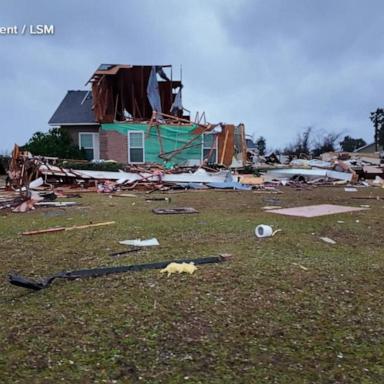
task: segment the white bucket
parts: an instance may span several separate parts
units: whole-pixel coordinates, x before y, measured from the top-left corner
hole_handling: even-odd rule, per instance
[[[260,238],[273,236],[273,230],[271,226],[265,225],[261,224],[263,225],[258,225],[255,229],[255,235]]]

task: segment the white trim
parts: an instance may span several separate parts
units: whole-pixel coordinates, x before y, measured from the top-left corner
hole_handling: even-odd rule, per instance
[[[215,162],[213,163],[217,164],[218,162],[218,135],[214,134],[216,133],[211,133],[210,132],[206,133],[203,133],[202,136],[202,144],[201,159],[201,163],[205,162],[204,161],[204,150],[206,149],[210,150],[212,148],[210,147],[205,147],[204,144],[204,139],[206,135],[214,135],[215,137],[215,154],[216,152],[215,158]]]
[[[145,162],[145,142],[144,131],[140,131],[132,130],[127,132],[128,150],[128,163],[131,164],[144,164]],[[132,162],[130,158],[130,151],[131,147],[130,142],[130,134],[132,133],[138,133],[142,135],[142,147],[137,147],[132,147],[132,149],[140,149],[142,148],[143,152],[143,161],[141,162]]]
[[[93,159],[91,160],[99,160],[100,158],[100,150],[99,137],[99,133],[97,132],[78,132],[78,145],[80,150],[81,148],[88,149],[92,149],[93,151]],[[92,147],[81,147],[81,135],[92,135]]]

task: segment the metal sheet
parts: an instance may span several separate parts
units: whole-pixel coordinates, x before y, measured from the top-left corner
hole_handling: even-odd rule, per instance
[[[339,180],[352,181],[353,175],[352,173],[334,171],[330,170],[313,168],[309,169],[293,168],[286,169],[278,169],[268,170],[266,174],[278,178],[291,178],[295,176],[301,176],[305,177],[309,179],[313,179],[321,177],[327,177]]]
[[[161,181],[169,183],[217,183],[232,182],[232,177],[230,171],[221,171],[213,173],[209,173],[203,169],[199,169],[192,173],[168,174],[158,175],[154,175],[151,173],[145,173],[115,172],[80,170],[72,170],[51,166],[49,168],[43,164],[39,169],[40,173],[47,175],[65,176],[75,178],[103,180],[116,180],[120,184],[128,182],[129,183],[142,180],[157,182]]]

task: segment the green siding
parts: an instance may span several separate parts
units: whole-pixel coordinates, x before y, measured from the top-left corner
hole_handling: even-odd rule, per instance
[[[110,124],[102,124],[102,130],[107,131],[116,131],[127,137],[128,135],[128,131],[140,131],[144,132],[145,150],[145,162],[149,162],[165,164],[166,162],[159,157],[160,152],[160,144],[156,127],[153,125],[149,131],[149,124],[129,123],[112,123]],[[163,146],[163,151],[166,153],[175,150],[195,137],[197,136],[192,133],[197,127],[197,125],[193,124],[189,126],[159,125]],[[201,160],[202,152],[202,138],[200,135],[191,145],[191,147],[185,149],[170,160],[166,165],[173,165],[180,164],[188,160]]]

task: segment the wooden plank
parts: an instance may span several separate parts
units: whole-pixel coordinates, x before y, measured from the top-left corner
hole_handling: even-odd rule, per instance
[[[51,233],[63,231],[66,231],[96,227],[114,224],[116,222],[112,221],[110,222],[104,222],[92,224],[82,225],[79,226],[77,225],[70,227],[62,227],[50,228],[39,230],[23,232],[22,235],[27,235],[25,236],[32,235],[48,233]]]

